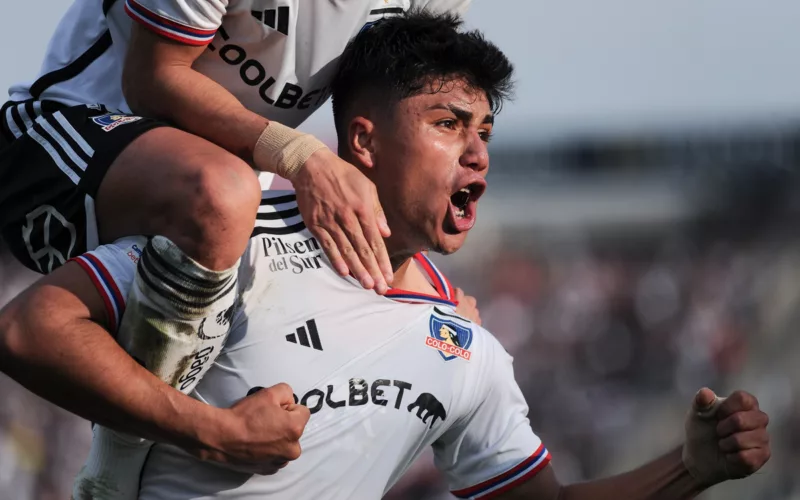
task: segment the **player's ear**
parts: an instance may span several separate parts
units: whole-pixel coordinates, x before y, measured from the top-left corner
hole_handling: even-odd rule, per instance
[[[375,164],[376,142],[375,127],[373,121],[361,116],[356,116],[350,121],[348,129],[347,146],[351,157],[353,161],[357,161],[362,166],[366,168],[374,168]]]

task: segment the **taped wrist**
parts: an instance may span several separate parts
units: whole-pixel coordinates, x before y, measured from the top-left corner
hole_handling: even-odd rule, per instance
[[[322,148],[326,148],[325,144],[320,141],[313,136],[275,122],[271,121],[259,137],[255,146],[253,158],[256,167],[260,170],[275,173],[288,180],[292,180],[297,174],[311,155]]]

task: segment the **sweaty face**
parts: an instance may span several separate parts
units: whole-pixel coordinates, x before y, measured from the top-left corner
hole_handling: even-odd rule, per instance
[[[470,89],[461,81],[456,80],[441,86],[435,85],[436,92],[429,91],[400,101],[376,127],[375,169],[372,176],[393,234],[389,242],[390,247],[415,251],[429,249],[446,254],[456,251],[463,245],[467,232],[474,226],[477,216],[477,202],[486,189],[485,177],[488,167],[487,145],[491,132],[493,119],[488,102],[483,92]]]

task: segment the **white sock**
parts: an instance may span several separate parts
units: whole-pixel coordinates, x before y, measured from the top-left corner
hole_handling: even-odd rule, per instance
[[[136,500],[138,496],[141,472],[152,443],[96,425],[93,428],[93,437],[90,452],[86,462],[77,475],[73,485],[72,500]]]
[[[138,263],[135,282],[128,296],[127,304],[116,340],[136,359],[150,371],[169,384],[185,393],[189,393],[214,361],[227,337],[234,312],[237,296],[237,266],[224,271],[211,271],[201,266],[186,255],[167,238],[156,236],[148,242]]]
[[[228,335],[237,303],[237,265],[225,271],[210,271],[192,260],[167,238],[157,236],[147,242],[139,258],[131,258],[131,242],[143,245],[141,237],[121,240],[112,245],[105,245],[93,252],[107,267],[127,300],[116,338],[122,347],[146,368],[173,387],[185,393],[190,393],[217,357]],[[138,496],[139,478],[152,442],[95,425],[92,446],[88,460],[76,479],[73,490],[74,500],[135,500]]]

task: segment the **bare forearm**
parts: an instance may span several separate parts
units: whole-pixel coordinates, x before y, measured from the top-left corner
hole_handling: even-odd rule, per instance
[[[159,68],[149,74],[145,71],[127,79],[126,97],[133,111],[138,114],[163,119],[186,131],[204,138],[220,146],[247,161],[252,161],[253,148],[259,136],[268,123],[267,119],[248,110],[227,90],[214,81],[189,67],[181,66]]]
[[[209,446],[203,440],[212,435],[218,410],[173,390],[138,364],[98,325],[87,319],[60,320],[48,314],[48,297],[60,294],[56,287],[39,287],[32,302],[12,304],[2,315],[0,326],[0,369],[28,389],[49,401],[87,419],[114,429],[156,441],[172,443],[198,455],[209,455]]]
[[[629,500],[677,500],[693,498],[705,489],[694,480],[684,466],[681,457],[681,449],[679,448],[631,472],[599,480],[562,487],[559,500],[616,500],[622,498]]]

